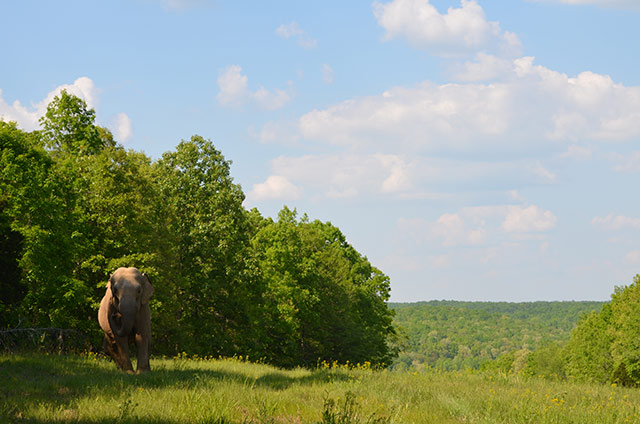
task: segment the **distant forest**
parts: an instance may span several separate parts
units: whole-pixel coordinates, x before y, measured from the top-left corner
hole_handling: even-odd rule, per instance
[[[508,353],[523,350],[532,351],[552,343],[560,344],[567,342],[573,329],[582,315],[600,309],[605,302],[533,302],[527,303],[431,301],[412,303],[390,303],[389,305],[395,312],[395,323],[405,336],[405,348],[394,364],[394,368],[405,368],[426,365],[447,370],[470,368],[478,368]]]

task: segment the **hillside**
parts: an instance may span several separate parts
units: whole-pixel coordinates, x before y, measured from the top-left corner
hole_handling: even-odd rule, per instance
[[[604,302],[587,301],[577,302],[530,302],[524,303],[486,302],[430,301],[414,303],[390,303],[389,307],[396,311],[395,323],[406,337],[406,346],[394,364],[394,368],[420,367],[424,365],[449,370],[480,367],[483,363],[497,358],[505,353],[523,349],[534,350],[548,343],[562,343],[567,341],[581,314],[600,309]]]
[[[639,422],[640,394],[639,390],[607,385],[589,385],[497,373],[443,372],[437,371],[405,372],[375,371],[364,368],[327,367],[285,370],[262,364],[249,363],[236,359],[217,360],[167,359],[152,358],[150,373],[137,376],[117,372],[111,361],[89,356],[29,355],[0,355],[0,422],[31,423],[69,422],[84,423],[144,423],[276,424],[281,423],[341,424],[478,423],[612,423]]]

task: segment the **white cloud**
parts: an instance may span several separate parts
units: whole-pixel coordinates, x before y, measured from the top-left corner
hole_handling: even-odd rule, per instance
[[[0,89],[0,119],[7,121],[16,121],[21,128],[28,131],[32,131],[39,128],[38,120],[46,113],[47,105],[63,90],[84,100],[89,108],[95,108],[97,103],[98,90],[91,79],[87,77],[80,77],[71,84],[65,84],[57,87],[47,94],[45,98],[29,107],[22,105],[20,101],[16,100],[10,105],[2,98],[2,92]]]
[[[487,239],[487,230],[481,227],[469,228],[462,217],[458,214],[453,214],[447,213],[440,216],[431,228],[431,232],[432,236],[441,239],[444,246],[465,245],[475,245],[482,244]]]
[[[132,125],[131,119],[124,113],[119,113],[115,118],[115,131],[116,139],[121,142],[124,142],[130,139],[133,134]]]
[[[224,70],[219,76],[217,81],[220,91],[217,96],[219,102],[223,105],[238,105],[244,102],[250,95],[248,88],[248,80],[247,76],[242,74],[242,68],[238,65],[231,65]]]
[[[424,199],[443,199],[451,196],[451,192],[473,191],[479,189],[493,191],[504,194],[521,184],[537,184],[554,182],[538,161],[528,159],[500,162],[484,162],[476,160],[456,160],[420,155],[411,155],[359,152],[348,152],[323,155],[285,156],[278,157],[271,162],[271,174],[284,176],[301,187],[305,187],[305,193],[314,198],[349,198],[378,199],[383,197],[401,200]],[[251,135],[265,142],[277,141],[286,145],[295,145],[298,141],[290,137],[289,128],[274,123],[270,126],[265,126],[259,134],[250,130]],[[519,197],[513,200],[523,201]]]
[[[309,155],[298,157],[289,157],[281,156],[272,161],[272,174],[280,175],[302,187],[314,197],[333,198],[351,198],[364,195],[374,196],[385,195],[399,195],[413,189],[413,181],[414,165],[400,156],[379,154],[363,155],[336,154],[334,155]]]
[[[482,52],[475,56],[475,61],[466,61],[453,72],[453,78],[458,81],[465,82],[490,81],[503,77],[511,72],[513,65],[513,61]]]
[[[609,76],[586,72],[573,77],[533,64],[533,58],[527,57],[511,61],[510,71],[498,82],[484,84],[476,83],[454,83],[438,85],[431,82],[424,82],[415,87],[395,87],[379,95],[353,99],[320,110],[316,109],[299,118],[300,132],[304,138],[359,148],[397,151],[399,147],[405,150],[485,150],[491,147],[515,149],[547,142],[551,146],[557,145],[556,141],[575,142],[579,140],[627,140],[640,136],[640,86],[627,87],[613,82]]]
[[[535,165],[532,170],[533,174],[534,174],[540,177],[543,181],[551,183],[556,181],[556,175],[552,172],[547,169],[538,161]]]
[[[334,72],[330,65],[326,64],[322,64],[322,78],[323,82],[327,85],[332,84],[334,81]]]
[[[242,68],[238,65],[231,65],[223,70],[220,74],[217,81],[220,90],[217,96],[218,101],[221,105],[235,107],[239,107],[248,102],[254,103],[260,107],[267,110],[275,110],[284,107],[292,98],[293,86],[290,82],[288,91],[277,89],[270,91],[261,86],[255,91],[250,91],[248,87],[248,79],[246,75],[242,74]]]
[[[640,172],[640,151],[637,151],[624,155],[618,153],[614,153],[610,155],[610,160],[615,163],[613,168],[615,172],[636,173]]]
[[[288,24],[283,24],[279,26],[276,30],[276,34],[282,38],[286,39],[295,38],[298,45],[306,49],[314,49],[317,45],[317,40],[312,38],[302,29],[300,27],[298,23],[294,21]]]
[[[594,151],[594,148],[590,146],[589,147],[585,147],[575,144],[569,146],[566,152],[563,153],[558,156],[559,158],[563,159],[586,160],[591,158]]]
[[[615,216],[611,213],[605,217],[594,217],[592,220],[592,224],[602,227],[609,230],[620,230],[626,228],[640,229],[640,218],[633,218],[620,215]]]
[[[608,8],[626,9],[633,10],[640,10],[640,5],[637,0],[528,0],[530,1],[539,2],[556,3],[560,3],[572,5],[593,5]]]
[[[292,95],[292,88],[289,92],[279,89],[275,89],[271,91],[266,90],[263,86],[258,89],[252,95],[253,98],[261,108],[268,110],[276,110],[281,108],[291,101]]]
[[[254,184],[252,189],[247,196],[248,202],[253,202],[263,200],[270,200],[274,199],[287,200],[297,200],[302,194],[302,190],[293,184],[285,177],[277,175],[273,175],[268,177],[266,181],[262,183]]]
[[[555,227],[557,219],[553,213],[543,210],[537,206],[507,205],[493,205],[491,206],[465,207],[454,213],[444,213],[434,221],[428,221],[420,218],[414,219],[399,219],[398,224],[398,229],[401,234],[418,244],[431,240],[437,240],[445,247],[468,246],[475,246],[498,243],[506,235],[517,240],[521,240],[523,234],[538,234],[546,232]]]
[[[545,211],[533,205],[527,207],[519,206],[509,206],[508,211],[502,226],[505,231],[510,232],[522,233],[529,232],[542,232],[550,230],[555,227],[557,220],[556,216],[550,211]]]
[[[487,21],[484,11],[480,5],[474,0],[461,0],[460,8],[449,7],[446,14],[440,14],[436,8],[427,0],[395,0],[389,3],[373,2],[374,14],[379,24],[386,30],[385,39],[406,38],[417,47],[426,49],[445,56],[487,50],[518,54],[521,49],[521,43],[515,34],[501,30],[499,23]]]

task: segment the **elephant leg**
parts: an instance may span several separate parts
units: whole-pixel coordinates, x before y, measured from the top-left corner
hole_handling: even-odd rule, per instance
[[[149,337],[140,334],[136,334],[135,338],[135,342],[137,347],[137,374],[145,373],[150,371],[149,358]]]
[[[115,341],[111,339],[105,334],[103,345],[105,351],[114,361],[119,368],[116,350]]]
[[[116,351],[116,357],[114,359],[119,368],[124,371],[131,373],[133,373],[133,369],[131,361],[129,357],[128,337],[116,337],[114,346]]]

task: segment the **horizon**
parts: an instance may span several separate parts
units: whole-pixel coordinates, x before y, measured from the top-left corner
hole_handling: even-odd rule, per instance
[[[391,303],[412,303],[440,299],[477,302],[608,301],[615,286],[631,284],[640,267],[640,200],[634,195],[640,170],[640,56],[634,53],[640,34],[640,5],[630,0],[526,0],[489,2],[481,0],[391,0],[354,3],[300,4],[294,1],[237,3],[220,0],[140,0],[96,5],[76,0],[62,3],[28,1],[7,3],[1,35],[7,41],[0,70],[0,119],[15,120],[23,130],[35,131],[49,101],[64,88],[96,110],[97,123],[110,129],[123,147],[143,152],[154,160],[194,134],[210,139],[231,163],[231,175],[247,195],[244,205],[274,218],[284,205],[340,228],[351,244],[391,279]]]

